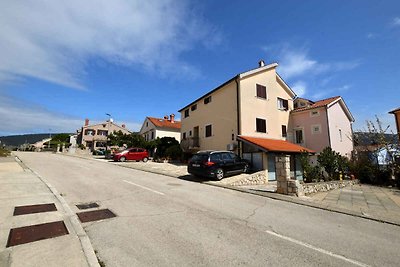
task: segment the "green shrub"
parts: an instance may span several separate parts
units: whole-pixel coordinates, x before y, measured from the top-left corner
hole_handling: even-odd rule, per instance
[[[6,157],[10,155],[11,153],[10,151],[4,148],[0,148],[0,157]]]
[[[165,153],[167,157],[168,157],[174,160],[181,159],[182,155],[182,150],[179,144],[176,144],[167,148]]]

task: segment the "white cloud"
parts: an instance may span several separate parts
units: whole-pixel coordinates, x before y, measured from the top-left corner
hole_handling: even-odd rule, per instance
[[[377,34],[373,33],[368,33],[366,36],[367,39],[375,39],[377,36]]]
[[[339,87],[331,88],[326,88],[319,90],[312,95],[312,99],[314,100],[318,100],[322,99],[326,97],[330,97],[340,95],[340,93],[347,91],[351,88],[351,85],[346,84]]]
[[[297,95],[297,96],[302,97],[306,94],[307,90],[307,86],[305,82],[301,81],[298,81],[294,83],[291,87]]]
[[[31,133],[38,133],[49,132],[49,128],[53,132],[63,132],[74,133],[76,130],[81,128],[84,123],[84,119],[63,115],[65,114],[55,113],[41,107],[27,104],[27,103],[5,96],[0,95],[0,116],[1,120],[0,127],[0,136],[5,135]],[[133,122],[115,122],[120,125],[126,123],[128,130],[136,131],[140,128],[141,124]],[[100,121],[91,121],[91,123],[100,123]]]
[[[263,47],[263,51],[270,52],[276,54],[279,59],[279,71],[282,75],[283,78],[288,79],[305,75],[309,76],[313,76],[329,72],[335,72],[354,69],[361,64],[358,60],[350,61],[319,62],[317,59],[310,58],[309,54],[308,49],[302,48],[293,48],[289,45],[285,44],[280,47],[272,46]]]
[[[126,66],[137,65],[147,71],[153,71],[165,75],[178,72],[188,75],[196,75],[197,69],[179,59],[181,54],[200,42],[207,47],[218,41],[219,36],[217,31],[212,28],[190,11],[191,7],[182,1],[162,0],[147,1],[131,0],[83,0],[57,1],[46,0],[38,1],[0,1],[0,8],[3,12],[0,18],[0,82],[8,80],[13,77],[31,77],[79,89],[84,89],[85,69],[92,59],[100,58],[105,61]]]
[[[394,19],[393,17],[392,24],[394,26],[400,26],[400,17],[395,17]]]

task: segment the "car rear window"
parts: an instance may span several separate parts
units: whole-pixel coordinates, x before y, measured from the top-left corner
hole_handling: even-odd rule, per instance
[[[208,161],[208,154],[195,154],[192,158],[191,160],[194,161]]]
[[[217,153],[219,154],[211,154],[210,157],[210,161],[220,161],[221,159],[221,154]]]

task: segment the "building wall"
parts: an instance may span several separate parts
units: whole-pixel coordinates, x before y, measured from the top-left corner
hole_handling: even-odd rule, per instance
[[[332,149],[337,152],[344,156],[350,157],[353,150],[352,132],[352,128],[351,123],[340,105],[340,102],[335,103],[335,104],[328,108],[328,115],[329,129]]]
[[[211,102],[207,104],[204,104],[204,98],[196,102],[197,108],[193,112],[189,106],[189,117],[185,117],[185,109],[181,113],[181,138],[183,138],[183,133],[186,133],[186,138],[193,137],[194,131],[194,127],[199,126],[199,142],[200,150],[226,150],[228,144],[237,141],[232,141],[232,133],[234,136],[234,140],[236,140],[237,129],[236,86],[235,80],[218,90],[211,95]],[[212,136],[208,137],[205,137],[205,129],[206,125],[212,125]],[[192,136],[190,136],[190,131],[192,131]]]
[[[277,139],[287,139],[282,136],[282,125],[284,125],[288,128],[288,124],[290,112],[293,108],[293,103],[292,96],[284,88],[282,84],[278,81],[275,69],[273,68],[261,73],[247,77],[246,77],[240,81],[240,90],[241,128],[241,135]],[[267,129],[267,133],[260,133],[256,131],[256,118],[266,119]],[[267,99],[259,98],[257,97],[256,88],[256,84],[264,85],[267,89]],[[278,109],[277,97],[288,100],[288,110],[282,110]]]
[[[88,142],[103,142],[107,140],[107,136],[102,135],[98,135],[98,130],[101,130],[108,131],[107,135],[111,133],[121,131],[125,134],[130,134],[130,131],[125,128],[123,128],[113,123],[107,122],[103,122],[105,123],[100,124],[84,126],[82,128],[82,139],[81,143],[85,146],[87,147],[88,145],[87,141]],[[92,130],[94,131],[94,135],[89,135],[85,134],[87,130]],[[96,148],[95,144],[93,148]]]
[[[326,108],[319,108],[315,109],[308,110],[301,112],[296,112],[291,114],[290,123],[290,141],[295,143],[295,129],[302,129],[303,131],[304,143],[298,144],[313,150],[319,153],[326,147],[330,145],[329,140],[329,131],[328,126]],[[315,126],[321,127],[319,132],[312,131]],[[317,111],[318,115],[311,113]]]
[[[398,135],[400,140],[400,111],[395,112],[395,117],[397,129]]]

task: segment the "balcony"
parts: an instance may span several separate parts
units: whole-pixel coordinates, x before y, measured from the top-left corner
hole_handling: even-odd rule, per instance
[[[199,150],[200,149],[199,142],[199,138],[197,137],[188,137],[190,138],[183,139],[180,144],[183,151],[186,152],[194,152]]]

